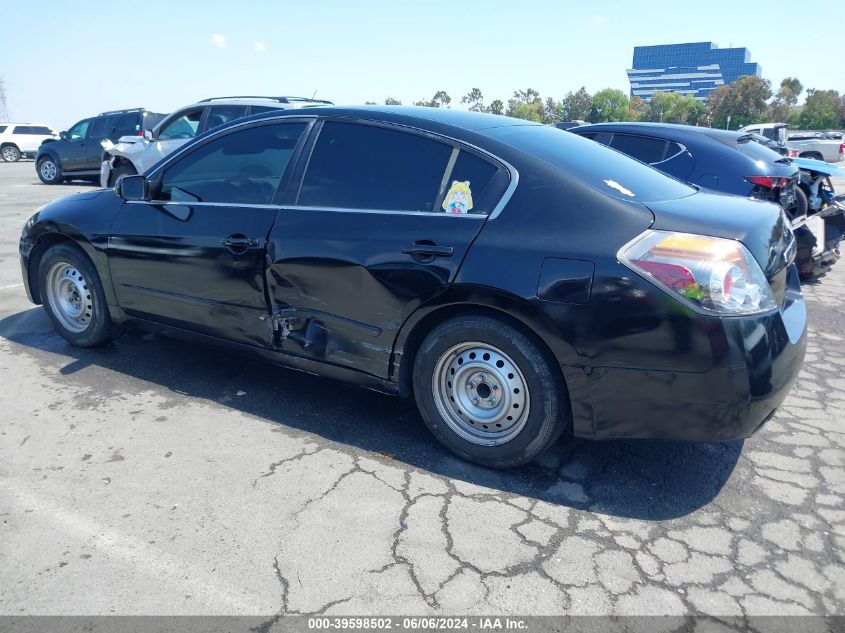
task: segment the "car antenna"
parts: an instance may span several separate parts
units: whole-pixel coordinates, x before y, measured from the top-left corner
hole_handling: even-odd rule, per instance
[[[312,101],[315,98],[318,91],[318,89],[315,89],[314,93],[312,95]]]

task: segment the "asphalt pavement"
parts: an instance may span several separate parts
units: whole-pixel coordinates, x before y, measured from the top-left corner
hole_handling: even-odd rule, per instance
[[[413,403],[231,355],[225,351],[131,332],[103,350],[74,349],[55,333],[42,308],[28,303],[21,282],[17,250],[21,226],[37,206],[60,196],[94,187],[83,182],[47,187],[38,181],[31,161],[0,166],[0,615],[51,614],[245,614],[271,617],[283,613],[364,614],[693,614],[732,615],[845,614],[845,297],[845,262],[804,288],[811,323],[805,368],[786,403],[763,431],[743,442],[704,444],[649,441],[560,442],[533,465],[509,472],[489,471],[454,459],[431,438]]]

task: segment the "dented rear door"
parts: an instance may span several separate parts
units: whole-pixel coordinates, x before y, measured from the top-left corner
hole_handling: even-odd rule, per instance
[[[276,346],[285,352],[305,356],[386,378],[392,346],[399,327],[418,306],[444,291],[455,277],[466,253],[507,184],[508,172],[494,161],[425,134],[385,126],[327,120],[318,131],[295,204],[283,208],[278,214],[268,241],[268,291],[277,331]]]

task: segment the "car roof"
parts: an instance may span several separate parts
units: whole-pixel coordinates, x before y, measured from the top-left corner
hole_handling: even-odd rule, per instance
[[[658,134],[667,139],[681,142],[697,138],[703,135],[730,146],[736,147],[739,138],[748,137],[748,133],[704,127],[686,125],[643,122],[614,122],[585,125],[570,129],[571,133],[581,134],[589,131],[597,131],[635,133],[653,135]]]
[[[500,115],[448,109],[418,106],[396,106],[360,105],[358,106],[316,106],[307,108],[307,113],[326,117],[331,116],[348,117],[408,124],[432,123],[464,130],[478,132],[488,129],[519,125],[539,126],[541,124]],[[249,120],[282,116],[303,116],[303,109],[295,110],[282,110],[262,113],[248,118]]]

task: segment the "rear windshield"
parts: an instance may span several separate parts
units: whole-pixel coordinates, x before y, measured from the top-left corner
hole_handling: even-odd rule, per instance
[[[516,125],[485,130],[485,134],[530,154],[570,174],[594,188],[619,199],[642,202],[653,202],[680,198],[695,194],[695,189],[617,151],[591,140],[550,126]]]
[[[763,161],[766,165],[784,158],[776,151],[765,146],[758,142],[754,141],[752,135],[740,137],[737,141],[737,146],[740,152],[752,159],[756,161]]]

